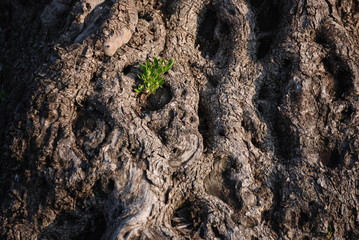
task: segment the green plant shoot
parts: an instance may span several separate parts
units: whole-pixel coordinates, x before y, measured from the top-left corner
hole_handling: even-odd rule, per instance
[[[154,56],[152,63],[149,59],[143,64],[140,65],[142,72],[142,73],[138,75],[138,78],[143,81],[143,84],[140,84],[134,91],[138,93],[153,94],[164,84],[164,81],[163,74],[169,71],[172,67],[174,63],[174,59],[169,59],[167,62],[163,59],[158,59]]]
[[[0,90],[0,101],[4,100],[5,99],[5,95],[6,95],[4,90]]]

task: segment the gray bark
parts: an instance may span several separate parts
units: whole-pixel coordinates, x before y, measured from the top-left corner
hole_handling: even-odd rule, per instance
[[[43,1],[1,0],[0,44],[1,58],[0,88],[7,94],[0,104],[0,239],[11,239],[273,239],[359,239],[359,160],[359,6],[356,0],[194,0],[81,0]],[[175,66],[165,77],[167,83],[154,95],[143,101],[132,89],[138,85],[139,64],[154,56],[175,59]]]

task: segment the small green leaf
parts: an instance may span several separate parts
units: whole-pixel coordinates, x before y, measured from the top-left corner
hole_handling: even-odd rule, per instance
[[[6,95],[6,94],[4,90],[0,90],[0,101],[4,100]]]

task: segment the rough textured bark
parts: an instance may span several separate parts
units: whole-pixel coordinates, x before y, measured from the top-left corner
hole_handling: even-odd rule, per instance
[[[0,239],[300,239],[359,239],[359,160],[359,86],[359,6],[357,0],[192,0],[61,0],[43,1],[2,0],[0,4],[1,88],[7,95],[1,102],[0,211]],[[153,56],[176,59],[174,67],[166,77],[166,85],[144,103],[133,90],[137,82],[138,65]]]

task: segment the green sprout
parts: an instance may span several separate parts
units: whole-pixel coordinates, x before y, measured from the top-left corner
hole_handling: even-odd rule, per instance
[[[148,60],[143,64],[140,65],[142,72],[142,73],[138,75],[138,78],[143,81],[143,84],[140,84],[134,91],[138,93],[153,94],[155,94],[156,90],[164,84],[164,79],[162,75],[167,72],[171,69],[174,63],[174,59],[169,59],[167,62],[163,59],[158,59],[154,57],[152,62]]]
[[[5,95],[6,95],[4,90],[0,90],[0,101],[4,100],[5,99]]]
[[[334,227],[332,222],[328,224],[327,231],[327,238],[330,239],[333,237],[334,231]]]

